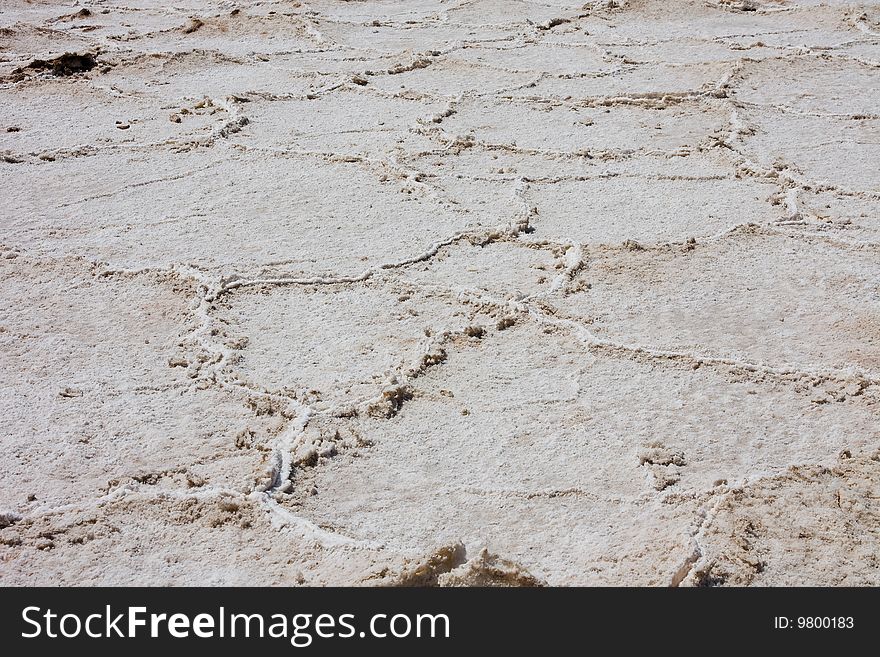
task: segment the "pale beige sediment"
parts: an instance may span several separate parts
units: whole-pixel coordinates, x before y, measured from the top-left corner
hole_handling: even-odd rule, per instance
[[[0,579],[4,584],[713,585],[879,585],[880,534],[880,260],[880,6],[870,2],[753,1],[707,2],[516,0],[184,2],[174,9],[154,0],[70,3],[9,0],[0,9],[0,436]]]

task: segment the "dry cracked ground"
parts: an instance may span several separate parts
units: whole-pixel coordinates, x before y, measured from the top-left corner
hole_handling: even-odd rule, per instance
[[[0,415],[0,580],[4,584],[222,584],[879,585],[880,560],[880,4],[839,1],[722,1],[411,0],[315,1],[4,0],[0,9]]]

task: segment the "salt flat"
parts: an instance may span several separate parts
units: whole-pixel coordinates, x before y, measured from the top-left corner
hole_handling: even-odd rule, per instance
[[[711,1],[421,0],[275,1],[6,0],[0,8],[0,292],[0,582],[10,584],[457,585],[879,585],[880,581],[880,85],[880,5],[871,2],[775,0]]]

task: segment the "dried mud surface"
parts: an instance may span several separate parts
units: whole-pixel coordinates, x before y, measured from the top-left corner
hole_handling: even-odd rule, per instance
[[[0,423],[0,580],[3,584],[482,585],[879,585],[880,530],[880,4],[794,0],[715,1],[415,0],[311,1],[5,0],[0,7]]]

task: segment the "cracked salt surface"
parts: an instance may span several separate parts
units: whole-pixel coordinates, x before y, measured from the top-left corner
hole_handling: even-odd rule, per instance
[[[181,11],[154,1],[90,2],[88,14],[23,0],[8,0],[0,11],[0,202],[5,230],[0,238],[0,407],[5,454],[0,477],[0,580],[7,584],[348,584],[877,585],[880,368],[878,272],[880,5],[780,0],[737,2],[466,0],[335,2],[191,2]]]

